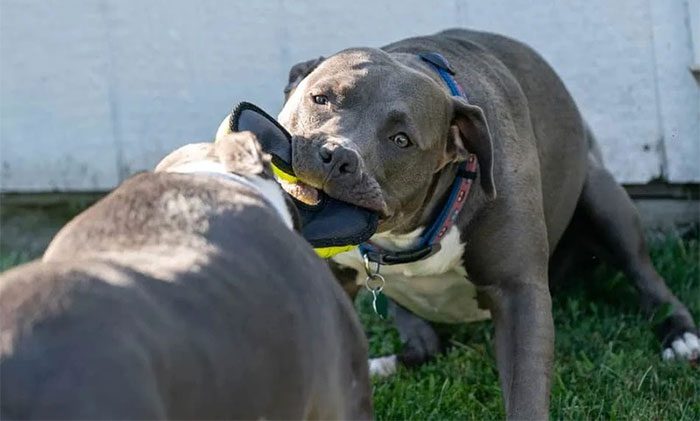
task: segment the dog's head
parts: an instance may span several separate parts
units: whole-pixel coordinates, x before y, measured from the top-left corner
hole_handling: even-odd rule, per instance
[[[272,171],[270,167],[270,156],[263,152],[255,135],[249,132],[239,132],[235,133],[229,133],[220,137],[214,143],[194,143],[183,146],[164,157],[155,168],[155,172],[178,172],[185,168],[195,169],[200,168],[204,171],[209,168],[248,177],[255,176],[272,177]]]
[[[266,198],[277,210],[290,227],[299,230],[300,218],[295,206],[290,196],[285,194],[274,178],[270,155],[264,152],[256,136],[251,131],[225,133],[221,135],[212,143],[194,143],[183,146],[163,158],[153,172],[235,174],[247,180],[257,187]]]
[[[417,69],[414,55],[393,56],[376,49],[348,49],[326,59],[317,59],[294,66],[290,72],[289,85],[285,90],[287,101],[279,116],[279,121],[293,136],[293,167],[300,179],[336,198],[379,211],[384,215],[380,230],[408,230],[413,228],[429,200],[437,178],[446,167],[464,161],[471,151],[479,158],[481,186],[488,197],[495,196],[492,173],[492,142],[482,110],[460,98],[450,96],[435,79]]]

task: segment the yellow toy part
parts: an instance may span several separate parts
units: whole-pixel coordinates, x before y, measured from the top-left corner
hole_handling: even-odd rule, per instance
[[[274,174],[278,179],[283,180],[289,183],[294,183],[298,181],[298,179],[296,176],[289,174],[273,164],[271,166]]]
[[[356,245],[349,245],[345,246],[338,246],[318,248],[314,248],[315,252],[323,259],[328,259],[338,254],[353,250],[354,248],[359,247]]]

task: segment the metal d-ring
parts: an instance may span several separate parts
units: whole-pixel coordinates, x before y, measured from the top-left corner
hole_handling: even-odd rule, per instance
[[[365,288],[374,294],[376,294],[382,291],[385,285],[385,280],[383,276],[378,273],[370,275],[366,278],[365,283]]]
[[[381,265],[378,263],[376,263],[376,267],[373,272],[370,265],[370,261],[367,254],[364,254],[363,257],[364,262],[364,266],[367,276],[365,280],[365,288],[369,291],[374,295],[382,291],[385,285],[385,280],[383,276],[379,273]]]
[[[376,270],[372,271],[370,266],[371,262],[370,261],[367,253],[366,252],[363,256],[364,266],[367,276],[371,276],[377,274],[379,274],[380,268],[381,266],[379,262],[376,262]]]

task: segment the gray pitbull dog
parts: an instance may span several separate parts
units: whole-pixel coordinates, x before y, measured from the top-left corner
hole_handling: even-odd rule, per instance
[[[496,355],[506,411],[510,418],[546,418],[548,411],[554,339],[549,279],[579,252],[604,255],[634,283],[647,313],[670,307],[670,313],[657,329],[667,358],[696,359],[699,348],[695,324],[687,309],[671,292],[651,264],[636,211],[628,195],[605,168],[592,135],[568,91],[550,66],[528,46],[498,35],[455,29],[428,36],[402,40],[379,49],[355,48],[296,65],[291,70],[286,102],[278,121],[293,134],[293,167],[302,181],[335,197],[380,211],[383,217],[373,243],[390,252],[410,249],[439,213],[462,163],[472,153],[478,160],[477,188],[473,188],[452,229],[442,240],[440,251],[416,262],[379,267],[386,280],[385,292],[396,302],[394,318],[405,347],[397,361],[410,364],[422,363],[439,351],[438,337],[428,322],[460,322],[493,317]],[[362,282],[365,277],[361,255],[355,251],[335,257],[337,275],[347,281]],[[454,96],[435,67],[418,56],[425,53],[441,53],[467,97]],[[381,360],[384,371],[391,370],[396,359]]]
[[[292,217],[280,187],[266,175],[270,170],[255,138],[247,132],[221,138],[216,144],[191,144],[165,158],[155,172],[136,175],[72,221],[56,235],[42,259],[8,271],[0,277],[0,361],[2,396],[0,411],[3,419],[370,419],[372,415],[366,339],[352,305],[326,265],[292,228]]]

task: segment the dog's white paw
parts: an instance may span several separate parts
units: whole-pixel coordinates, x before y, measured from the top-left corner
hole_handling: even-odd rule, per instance
[[[369,359],[369,368],[370,376],[385,377],[392,375],[396,372],[397,368],[397,359],[396,355],[391,355],[385,357],[373,358]]]
[[[694,361],[700,359],[700,341],[697,335],[689,332],[686,332],[673,341],[670,346],[663,350],[662,355],[663,360],[667,361],[676,359],[683,360]]]

